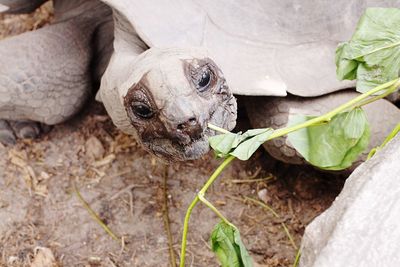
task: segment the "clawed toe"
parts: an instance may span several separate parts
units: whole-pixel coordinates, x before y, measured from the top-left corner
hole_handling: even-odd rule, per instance
[[[33,139],[38,137],[40,133],[41,132],[39,123],[30,121],[17,121],[15,122],[9,122],[9,123],[17,137],[23,139]]]
[[[8,122],[4,120],[0,120],[0,143],[7,145],[12,145],[16,143],[16,137],[12,129],[8,123]]]
[[[33,139],[38,137],[44,131],[48,132],[50,128],[46,125],[41,125],[40,123],[31,121],[14,121],[0,120],[0,143],[7,145],[11,145],[15,144],[18,138],[23,139]]]

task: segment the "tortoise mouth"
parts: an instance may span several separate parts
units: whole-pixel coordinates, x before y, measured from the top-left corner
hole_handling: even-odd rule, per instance
[[[237,116],[236,102],[235,98],[232,96],[213,108],[208,117],[203,124],[203,130],[201,134],[196,138],[191,138],[190,142],[183,146],[176,146],[176,149],[181,151],[184,156],[184,160],[198,159],[209,151],[210,147],[208,142],[208,138],[219,133],[207,127],[209,122],[225,129],[232,130],[236,123],[236,114]]]
[[[209,122],[225,129],[232,130],[236,123],[236,101],[233,96],[216,105],[215,105],[202,125],[202,132],[196,136],[188,138],[185,142],[181,142],[167,137],[147,139],[143,144],[148,151],[165,160],[172,162],[177,161],[194,160],[199,158],[208,153],[210,149],[208,141],[208,138],[217,134],[217,132],[207,127]]]

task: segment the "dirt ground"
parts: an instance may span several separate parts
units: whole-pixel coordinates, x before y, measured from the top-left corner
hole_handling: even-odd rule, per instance
[[[54,127],[51,132],[34,141],[23,140],[13,147],[0,146],[0,266],[37,266],[38,259],[48,252],[58,266],[170,266],[168,238],[164,223],[167,214],[169,219],[175,256],[179,258],[182,227],[186,209],[196,193],[221,161],[213,157],[212,153],[197,161],[167,165],[142,150],[132,138],[121,133],[115,128],[101,105],[92,101],[83,112],[71,121]],[[253,259],[261,266],[292,266],[297,252],[282,228],[282,222],[287,226],[298,248],[305,226],[329,206],[343,186],[343,178],[318,172],[309,167],[290,166],[277,162],[260,150],[249,162],[236,161],[225,171],[208,193],[207,198],[240,229],[242,237]],[[209,235],[218,218],[204,205],[198,205],[194,210],[190,223],[187,254],[187,266],[219,266],[209,248]],[[51,4],[47,4],[32,15],[0,16],[0,38],[37,28],[51,21]],[[112,239],[89,213],[77,196],[78,190],[90,206],[118,237],[119,241]],[[280,218],[275,217],[272,212],[246,198],[258,200],[274,209]],[[168,207],[168,214],[164,207],[165,202]]]

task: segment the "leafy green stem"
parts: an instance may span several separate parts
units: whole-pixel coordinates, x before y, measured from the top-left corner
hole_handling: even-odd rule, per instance
[[[329,122],[333,117],[339,113],[347,110],[355,106],[366,99],[370,96],[381,91],[385,90],[389,87],[397,88],[400,84],[400,78],[399,78],[376,87],[368,92],[364,93],[348,102],[327,113],[323,115],[307,121],[303,123],[289,127],[279,129],[273,132],[266,141],[282,136],[300,129],[304,128],[323,122]]]
[[[214,172],[203,187],[199,192],[191,203],[187,211],[185,216],[184,223],[182,241],[181,248],[180,267],[184,267],[185,265],[186,246],[187,244],[187,235],[189,227],[189,220],[193,209],[196,205],[200,199],[198,194],[202,194],[204,196],[205,193],[211,184],[217,179],[219,175],[235,158],[236,157],[230,156],[224,160],[221,164]]]
[[[400,130],[400,123],[398,124],[397,124],[393,131],[386,137],[384,141],[380,147],[384,147],[392,138],[393,140],[393,137],[397,135],[397,134]]]
[[[344,104],[329,112],[321,116],[309,120],[303,123],[273,131],[268,137],[264,139],[266,141],[289,134],[300,129],[330,121],[335,115],[358,106],[361,103],[365,103],[370,96],[382,91],[385,90],[392,92],[400,86],[400,78],[396,79],[376,87]],[[187,241],[187,237],[189,221],[192,211],[195,206],[200,200],[216,213],[224,222],[230,224],[224,216],[210,203],[204,198],[205,194],[208,189],[214,182],[222,171],[236,158],[232,155],[228,155],[218,168],[214,172],[207,181],[191,203],[187,211],[185,216],[182,240],[181,251],[180,267],[184,267]],[[217,126],[208,123],[209,128],[228,135],[230,132]],[[388,94],[385,92],[377,97],[373,97],[374,101]]]
[[[184,225],[182,239],[181,248],[180,263],[180,267],[184,267],[185,265],[186,248],[187,242],[187,238],[188,228],[190,216],[192,212],[193,209],[199,200],[198,196],[196,195],[195,199],[193,200],[188,209],[186,213],[184,221]]]
[[[214,182],[218,177],[219,175],[235,158],[234,156],[228,156],[221,164],[216,170],[210,177],[207,181],[205,185],[203,187],[199,192],[199,195],[201,192],[204,196],[208,189]]]
[[[390,87],[387,91],[379,95],[372,97],[369,98],[362,102],[358,104],[357,103],[357,107],[360,107],[368,104],[383,98],[389,95],[395,91],[397,89],[398,83],[396,83],[391,86]]]
[[[223,222],[232,227],[236,229],[236,227],[226,219],[226,217],[222,215],[222,213],[207,200],[201,192],[198,193],[199,200],[212,210]]]
[[[369,153],[367,157],[367,160],[374,156],[376,152],[383,148],[390,140],[400,132],[400,123],[396,125],[396,126],[392,131],[385,139],[383,143],[379,146],[372,149]]]

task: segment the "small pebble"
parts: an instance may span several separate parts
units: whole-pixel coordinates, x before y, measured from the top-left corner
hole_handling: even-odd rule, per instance
[[[268,194],[268,190],[265,188],[258,191],[258,196],[261,201],[267,204],[271,201],[271,197]]]
[[[102,144],[98,138],[94,136],[92,136],[85,142],[85,146],[86,154],[89,158],[95,159],[93,160],[98,160],[104,157],[105,150]]]

